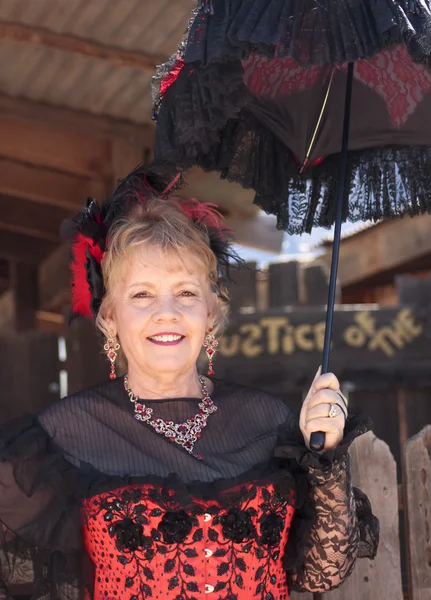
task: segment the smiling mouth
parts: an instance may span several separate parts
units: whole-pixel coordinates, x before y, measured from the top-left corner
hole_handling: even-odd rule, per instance
[[[159,334],[161,335],[149,336],[147,339],[154,344],[168,346],[175,345],[179,344],[183,340],[185,336],[177,334]]]

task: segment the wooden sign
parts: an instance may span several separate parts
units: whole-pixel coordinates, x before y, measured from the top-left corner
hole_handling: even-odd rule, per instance
[[[287,390],[307,382],[317,369],[321,361],[324,339],[326,313],[324,308],[305,308],[295,307],[294,311],[278,310],[237,316],[220,341],[216,364],[218,376],[262,386],[267,389],[271,378],[283,379]],[[331,368],[338,376],[358,383],[365,374],[374,381],[380,377],[382,382],[411,376],[424,378],[429,382],[431,378],[431,320],[410,307],[358,310],[349,307],[335,312],[331,356]]]

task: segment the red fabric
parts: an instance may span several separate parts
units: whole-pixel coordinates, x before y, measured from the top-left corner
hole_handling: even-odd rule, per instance
[[[184,66],[184,58],[178,58],[172,70],[161,80],[160,87],[160,95],[163,97],[170,86],[175,82],[179,75],[179,74]]]
[[[413,113],[431,89],[431,73],[425,65],[414,63],[405,45],[397,45],[379,53],[372,58],[355,61],[354,77],[375,92],[385,101],[389,115],[395,127],[400,128]],[[311,89],[317,85],[321,86],[322,67],[318,65],[303,67],[290,58],[276,58],[272,59],[256,54],[251,54],[248,60],[243,62],[244,72],[244,82],[254,95],[261,98],[273,98],[290,95]],[[336,70],[347,71],[347,64],[333,66]]]
[[[279,600],[288,600],[288,591],[282,561],[294,512],[292,499],[281,498],[271,483],[251,483],[241,487],[241,500],[234,503],[231,507],[221,506],[214,502],[195,501],[195,510],[187,510],[187,515],[195,521],[181,543],[167,543],[158,528],[168,511],[182,511],[181,506],[170,500],[164,489],[151,485],[134,485],[88,499],[82,507],[84,539],[87,551],[95,566],[95,588],[93,600],[110,600],[122,598],[173,600],[181,598],[185,600],[235,597],[239,600],[271,598]],[[226,537],[222,519],[232,508],[246,512],[253,525],[254,534],[238,542]],[[128,550],[124,548],[124,539],[117,533],[127,521],[129,527],[142,525],[142,544],[138,549]],[[262,520],[269,515],[273,518],[281,518],[282,529],[275,541],[264,543]]]

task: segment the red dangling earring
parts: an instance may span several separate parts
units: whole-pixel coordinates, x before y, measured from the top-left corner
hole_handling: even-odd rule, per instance
[[[218,345],[218,342],[215,337],[213,333],[212,333],[214,329],[210,328],[204,340],[203,345],[205,349],[208,359],[209,363],[208,368],[208,376],[214,376],[213,363],[213,357],[215,352]]]
[[[104,346],[104,349],[107,355],[108,360],[111,362],[110,371],[111,371],[109,376],[111,380],[116,378],[115,366],[115,362],[117,358],[117,352],[120,348],[120,344],[116,340],[115,338],[107,338],[106,342]]]

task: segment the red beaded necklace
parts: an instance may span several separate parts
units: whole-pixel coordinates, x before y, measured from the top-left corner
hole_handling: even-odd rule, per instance
[[[190,419],[181,424],[177,424],[172,421],[152,417],[153,409],[148,407],[134,394],[129,385],[127,374],[124,378],[124,386],[130,400],[134,405],[135,419],[148,424],[155,429],[156,432],[162,434],[171,441],[176,443],[183,447],[188,453],[201,460],[203,456],[194,452],[194,446],[197,440],[201,437],[202,431],[207,426],[207,420],[209,415],[217,411],[217,407],[209,396],[208,389],[204,377],[199,374],[199,381],[201,385],[202,393],[202,399],[198,406],[201,410]]]

